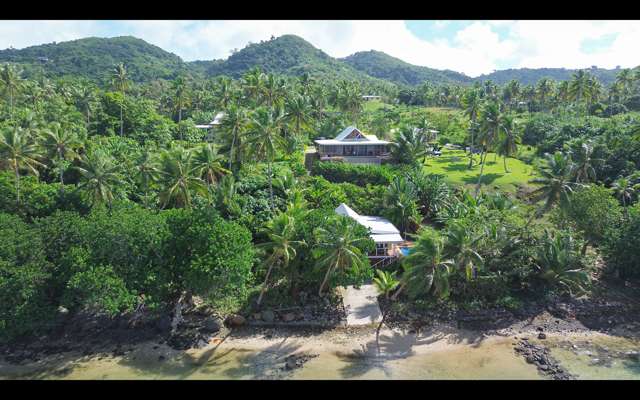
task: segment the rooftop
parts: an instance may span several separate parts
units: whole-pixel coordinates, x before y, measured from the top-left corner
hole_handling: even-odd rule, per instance
[[[369,229],[371,238],[377,243],[399,243],[404,242],[398,229],[388,220],[384,218],[376,216],[361,216],[345,204],[341,203],[335,210],[337,214],[350,217]]]
[[[363,133],[354,126],[348,126],[333,139],[323,139],[315,140],[315,143],[322,145],[338,145],[342,144],[357,145],[382,145],[391,144],[391,142],[378,139],[376,135],[368,135]]]

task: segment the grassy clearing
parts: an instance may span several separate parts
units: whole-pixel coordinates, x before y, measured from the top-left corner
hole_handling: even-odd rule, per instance
[[[520,160],[512,158],[507,158],[507,166],[510,172],[505,174],[503,160],[501,156],[495,157],[495,153],[490,153],[487,157],[482,180],[482,184],[490,188],[513,192],[520,186],[534,186],[528,182],[537,176],[535,171],[532,165],[527,164]],[[479,159],[479,155],[474,156],[475,160],[472,169],[468,169],[469,159],[465,152],[461,150],[449,150],[443,149],[441,156],[428,158],[425,166],[426,172],[444,175],[449,183],[468,186],[472,187],[477,183],[480,170]]]

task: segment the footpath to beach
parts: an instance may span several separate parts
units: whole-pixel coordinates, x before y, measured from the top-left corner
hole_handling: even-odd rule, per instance
[[[359,287],[349,286],[342,288],[343,303],[346,311],[346,326],[365,326],[379,323],[383,317],[377,301],[378,291],[374,284],[367,284]]]

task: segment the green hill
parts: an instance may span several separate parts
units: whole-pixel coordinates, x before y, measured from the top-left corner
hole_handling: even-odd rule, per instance
[[[520,68],[518,69],[511,69],[496,71],[490,74],[485,74],[473,79],[479,81],[483,81],[490,80],[497,84],[503,84],[508,82],[513,79],[517,80],[522,84],[535,84],[539,80],[543,78],[549,78],[558,81],[562,81],[571,79],[572,74],[578,71],[574,69],[556,68],[538,68],[534,69],[528,68]],[[602,84],[608,85],[614,82],[616,76],[620,71],[620,69],[605,69],[592,67],[586,70],[599,79]]]
[[[209,60],[185,62],[178,56],[137,38],[129,36],[110,38],[87,38],[66,42],[45,44],[19,49],[0,50],[0,63],[9,62],[20,64],[27,78],[44,73],[51,78],[69,75],[81,76],[104,83],[116,63],[124,62],[132,80],[138,82],[160,79],[171,79],[184,72],[203,77],[226,75],[237,78],[252,68],[257,66],[266,72],[300,77],[305,72],[318,79],[333,80],[342,79],[358,81],[370,87],[415,86],[427,81],[436,84],[468,84],[478,81],[491,80],[499,85],[515,79],[524,84],[533,84],[544,77],[560,80],[570,79],[573,70],[559,68],[519,69],[509,69],[471,78],[462,73],[413,65],[378,51],[359,52],[342,59],[335,59],[298,36],[284,35],[277,38],[250,44],[223,60]],[[609,70],[593,68],[589,71],[601,80],[607,86],[615,79],[618,69]]]
[[[138,82],[161,78],[169,79],[173,77],[180,71],[186,70],[186,65],[177,55],[165,51],[140,39],[129,36],[111,38],[85,38],[68,42],[54,43],[33,46],[22,49],[12,49],[0,50],[0,62],[11,62],[19,64],[23,67],[26,76],[32,76],[43,72],[49,76],[81,75],[90,79],[100,81],[107,79],[115,64],[124,62],[132,80]]]
[[[472,78],[458,72],[447,70],[439,70],[426,67],[413,65],[391,56],[383,52],[373,50],[364,52],[358,52],[345,58],[340,59],[354,68],[367,74],[378,78],[388,80],[400,84],[413,86],[418,85],[426,81],[436,84],[450,83],[467,84],[472,82]]]
[[[252,43],[233,54],[227,60],[199,61],[189,63],[195,72],[204,72],[208,76],[228,75],[235,78],[239,77],[254,67],[259,66],[264,72],[295,76],[299,76],[305,73],[320,79],[340,79],[355,80],[375,84],[388,84],[388,83],[370,76],[353,68],[349,65],[331,57],[305,40],[295,35],[284,35],[276,38],[258,43]]]

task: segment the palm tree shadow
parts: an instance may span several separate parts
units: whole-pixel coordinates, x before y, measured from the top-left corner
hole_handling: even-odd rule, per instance
[[[283,338],[280,342],[258,351],[252,351],[247,355],[238,357],[239,366],[227,369],[223,372],[228,378],[235,379],[243,378],[254,379],[280,379],[284,377],[283,368],[282,364],[288,356],[294,353],[300,349],[300,345],[291,342],[287,342],[287,338]]]
[[[443,339],[444,335],[441,333],[430,336],[424,337],[414,334],[404,334],[392,330],[391,335],[387,334],[382,334],[378,343],[374,340],[360,345],[360,349],[355,349],[351,352],[347,353],[337,352],[334,354],[346,365],[339,370],[341,377],[347,379],[353,379],[364,375],[370,371],[377,369],[381,370],[387,378],[392,378],[391,370],[388,364],[391,361],[405,359],[415,354],[413,347],[417,345],[425,345],[433,343]]]
[[[505,174],[497,173],[490,173],[486,174],[483,174],[481,181],[482,184],[490,184],[492,183],[497,179],[503,176]],[[461,179],[467,184],[476,184],[478,180],[478,176],[468,176]]]

